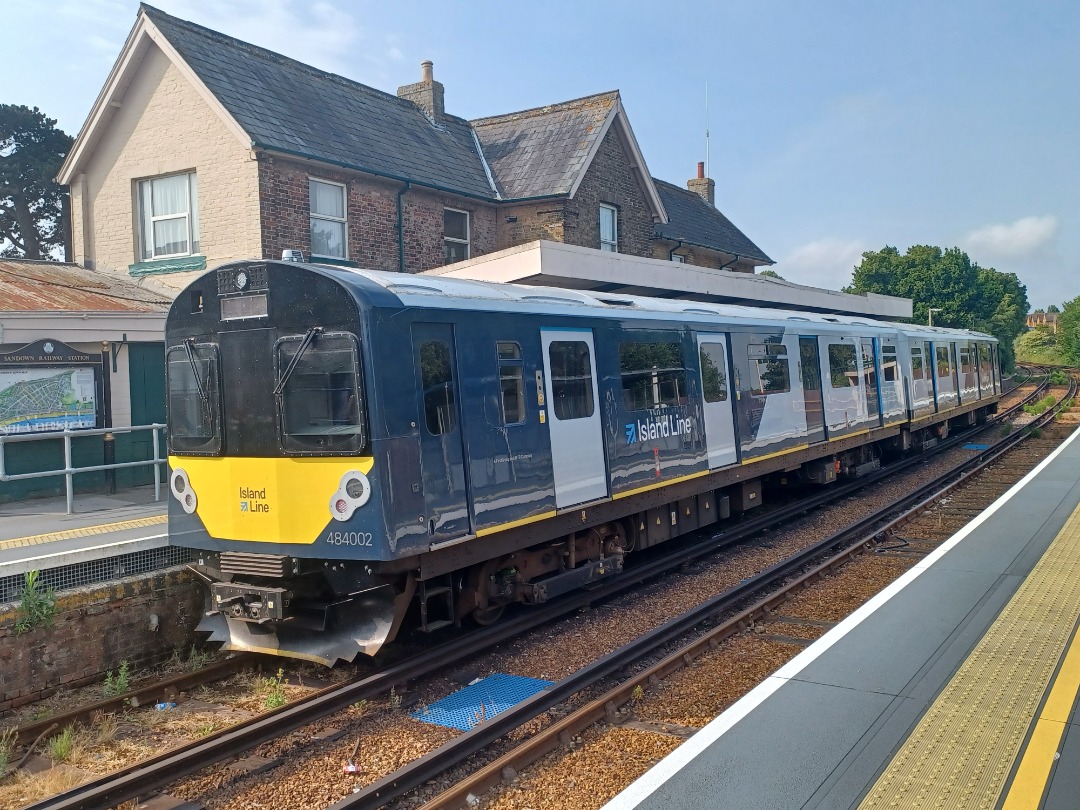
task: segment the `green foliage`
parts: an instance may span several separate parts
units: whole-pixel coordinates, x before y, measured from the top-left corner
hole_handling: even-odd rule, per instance
[[[403,701],[396,691],[396,687],[392,686],[388,695],[388,706],[392,709],[399,709]]]
[[[1058,319],[1058,331],[1057,338],[1064,359],[1067,364],[1075,366],[1080,365],[1080,295],[1070,301],[1066,302]]]
[[[51,588],[42,589],[39,580],[39,572],[35,570],[27,572],[24,576],[24,587],[20,595],[20,599],[15,626],[15,631],[17,635],[27,632],[37,627],[51,627],[54,620],[56,609],[55,589]]]
[[[1023,408],[1024,412],[1033,415],[1040,415],[1056,403],[1056,398],[1052,395],[1048,395],[1034,404],[1024,405]]]
[[[756,275],[761,276],[784,280],[782,276],[775,271],[771,269],[756,271]]]
[[[1060,370],[1054,369],[1050,375],[1050,383],[1057,386],[1068,385],[1070,382],[1070,378],[1068,374]]]
[[[1018,336],[1014,343],[1014,350],[1016,361],[1038,364],[1058,365],[1063,364],[1064,360],[1057,336],[1049,328],[1040,326],[1029,330]]]
[[[115,676],[112,670],[108,670],[103,686],[103,693],[105,697],[112,697],[124,694],[129,690],[129,669],[127,661],[121,661]]]
[[[48,750],[51,757],[54,761],[63,762],[70,758],[75,748],[75,735],[73,725],[68,725],[61,734],[55,736],[49,739],[48,744]]]
[[[67,231],[67,191],[54,180],[73,141],[72,137],[55,128],[56,121],[48,118],[36,108],[0,103],[0,256],[34,259],[46,259],[63,248]]]
[[[998,337],[1003,367],[1007,370],[1013,366],[1012,344],[1025,327],[1029,306],[1026,290],[1015,275],[981,267],[959,248],[944,249],[935,246],[915,245],[902,256],[896,248],[887,246],[880,251],[865,251],[861,264],[854,271],[852,284],[843,291],[855,293],[872,292],[911,298],[914,302],[913,322],[928,323],[929,308],[935,308],[934,325],[985,331]]]
[[[279,668],[275,676],[263,680],[263,685],[268,691],[264,699],[264,707],[269,709],[281,707],[287,702],[284,686],[284,678],[283,669]]]
[[[201,670],[207,666],[212,656],[212,652],[208,650],[200,650],[193,644],[190,651],[186,666],[188,670],[193,671]]]
[[[17,732],[15,727],[9,727],[0,731],[0,776],[2,776],[10,763],[16,747],[17,739]]]

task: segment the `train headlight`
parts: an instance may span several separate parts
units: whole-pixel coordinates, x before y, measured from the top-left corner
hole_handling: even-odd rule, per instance
[[[371,485],[369,480],[362,472],[353,470],[346,473],[341,479],[338,490],[330,497],[329,508],[332,517],[339,521],[346,521],[350,519],[356,510],[367,503],[371,495]]]
[[[197,505],[197,497],[195,491],[191,486],[186,472],[182,469],[174,470],[170,478],[170,489],[173,495],[179,502],[186,513],[191,514],[195,512]]]

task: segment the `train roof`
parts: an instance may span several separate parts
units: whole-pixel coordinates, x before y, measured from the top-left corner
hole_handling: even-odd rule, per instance
[[[379,286],[398,300],[402,307],[455,310],[474,310],[481,306],[485,311],[582,316],[625,319],[630,316],[644,320],[657,319],[708,323],[717,318],[759,326],[791,327],[798,322],[812,323],[824,332],[849,332],[851,326],[863,326],[929,340],[937,336],[963,337],[997,342],[994,337],[980,332],[880,321],[857,315],[827,314],[677,299],[664,299],[614,293],[590,292],[561,288],[400,273],[307,263],[280,262],[290,267],[328,275],[347,285],[351,277],[359,277]],[[362,298],[363,292],[358,285],[350,285]]]

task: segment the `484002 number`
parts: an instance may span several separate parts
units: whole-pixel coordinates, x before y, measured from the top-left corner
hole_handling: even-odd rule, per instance
[[[326,543],[338,546],[348,546],[371,547],[373,544],[373,537],[371,533],[365,532],[345,532],[329,531],[326,537]]]

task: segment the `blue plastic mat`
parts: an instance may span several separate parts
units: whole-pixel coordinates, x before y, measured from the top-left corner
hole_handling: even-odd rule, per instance
[[[411,713],[412,718],[431,724],[467,731],[483,721],[489,719],[541,691],[553,682],[501,673],[496,673],[445,698]]]
[[[964,445],[962,449],[981,451],[989,449],[990,445],[969,443]]]

